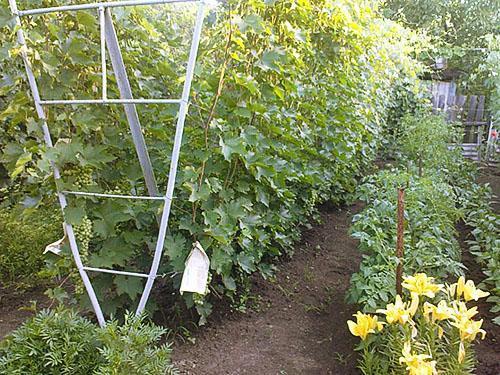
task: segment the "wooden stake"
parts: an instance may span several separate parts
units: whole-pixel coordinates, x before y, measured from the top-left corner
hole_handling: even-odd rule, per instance
[[[397,294],[402,295],[402,278],[403,274],[404,242],[404,200],[405,190],[402,188],[398,188],[398,196],[397,219],[397,233],[396,254],[398,261],[396,272],[396,288]]]

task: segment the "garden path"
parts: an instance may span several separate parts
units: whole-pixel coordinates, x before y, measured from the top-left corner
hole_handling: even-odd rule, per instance
[[[357,242],[348,235],[352,215],[361,209],[361,204],[341,209],[331,207],[322,209],[322,223],[305,232],[302,241],[297,245],[294,256],[278,264],[279,270],[273,282],[265,281],[258,277],[253,278],[253,293],[259,296],[251,310],[245,313],[230,313],[210,319],[208,326],[195,335],[195,345],[188,342],[175,346],[174,351],[174,361],[184,374],[264,374],[356,374],[356,359],[352,349],[358,340],[349,333],[346,322],[355,311],[355,307],[345,304],[344,298],[351,274],[357,271],[361,257],[357,249]]]

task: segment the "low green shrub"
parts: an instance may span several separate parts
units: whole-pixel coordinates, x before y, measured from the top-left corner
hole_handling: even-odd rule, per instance
[[[102,360],[96,348],[97,344],[95,333],[97,327],[88,320],[69,310],[58,309],[53,311],[46,310],[41,312],[10,334],[0,347],[0,374],[19,375],[65,374],[84,375],[92,374],[101,365]]]
[[[145,323],[143,317],[127,314],[123,326],[116,321],[109,322],[104,328],[98,330],[98,338],[100,342],[99,352],[104,360],[104,364],[102,364],[96,374],[103,375],[123,375],[121,374],[133,375],[150,374],[167,375],[177,373],[170,362],[170,358],[171,350],[168,344],[157,345],[166,331],[166,330],[151,323]]]
[[[124,324],[120,325],[115,321],[109,322],[105,328],[100,328],[89,320],[80,316],[76,312],[60,307],[53,311],[47,310],[41,312],[10,334],[0,345],[0,374],[14,375],[18,374],[43,375],[57,374],[86,375],[139,375],[143,374],[154,375],[167,375],[177,373],[170,362],[171,349],[168,344],[158,345],[159,340],[167,331],[150,323],[145,323],[143,316],[126,315]]]
[[[0,282],[4,285],[12,285],[19,287],[32,285],[43,277],[39,273],[44,267],[44,257],[43,252],[46,245],[62,237],[62,220],[60,212],[54,208],[42,207],[35,209],[30,209],[22,211],[14,208],[6,208],[0,209]]]

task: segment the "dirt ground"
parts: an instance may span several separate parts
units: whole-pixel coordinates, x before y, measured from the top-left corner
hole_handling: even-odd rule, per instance
[[[21,292],[10,289],[5,289],[0,286],[0,339],[1,339],[27,319],[33,315],[34,307],[38,310],[48,306],[50,302],[47,297],[43,294],[46,288],[45,286],[36,287],[30,290]]]
[[[252,291],[260,296],[259,308],[244,314],[236,313],[210,320],[208,325],[195,336],[196,344],[184,343],[174,348],[174,362],[184,374],[261,374],[265,375],[278,374],[356,374],[356,357],[352,350],[358,340],[349,333],[346,322],[355,311],[355,307],[345,304],[344,298],[351,274],[357,270],[361,257],[356,248],[356,241],[349,237],[348,232],[352,215],[360,209],[359,204],[343,210],[333,209],[323,210],[322,217],[323,223],[306,232],[293,257],[281,263],[275,281],[271,283],[255,277]]]

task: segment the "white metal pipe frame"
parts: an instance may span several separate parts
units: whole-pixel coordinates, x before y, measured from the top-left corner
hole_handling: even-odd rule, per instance
[[[156,5],[174,3],[199,2],[202,0],[127,0],[125,1],[121,1],[101,2],[84,4],[70,5],[54,7],[40,8],[28,10],[17,10],[12,14],[22,16],[36,15],[68,11],[76,11],[92,9],[135,6],[146,5]]]
[[[141,196],[74,191],[57,191],[58,200],[63,211],[67,205],[67,195],[100,198],[156,200],[164,202],[160,221],[157,241],[151,267],[148,274],[91,267],[83,265],[75,235],[71,224],[65,223],[65,228],[74,260],[100,325],[104,326],[106,321],[87,272],[97,272],[145,278],[146,282],[136,313],[141,314],[144,310],[160,265],[172,203],[184,126],[188,110],[191,85],[193,79],[205,10],[205,0],[130,0],[72,5],[26,10],[18,10],[16,0],[9,0],[10,9],[15,18],[18,42],[21,48],[21,53],[38,117],[41,121],[44,140],[48,148],[53,148],[53,143],[43,106],[62,105],[123,105],[127,116],[133,140],[148,190],[150,196]],[[131,90],[113,24],[111,8],[121,7],[168,4],[194,2],[198,5],[181,98],[177,99],[146,98],[134,99]],[[97,9],[100,28],[100,41],[102,92],[99,99],[42,100],[27,52],[27,47],[20,17],[58,12],[87,10]],[[171,158],[166,192],[163,196],[159,194],[137,113],[135,104],[172,104],[179,105],[173,148]],[[107,99],[107,81],[106,48],[110,56],[121,99]],[[62,177],[57,166],[52,162],[54,178],[59,181]]]

